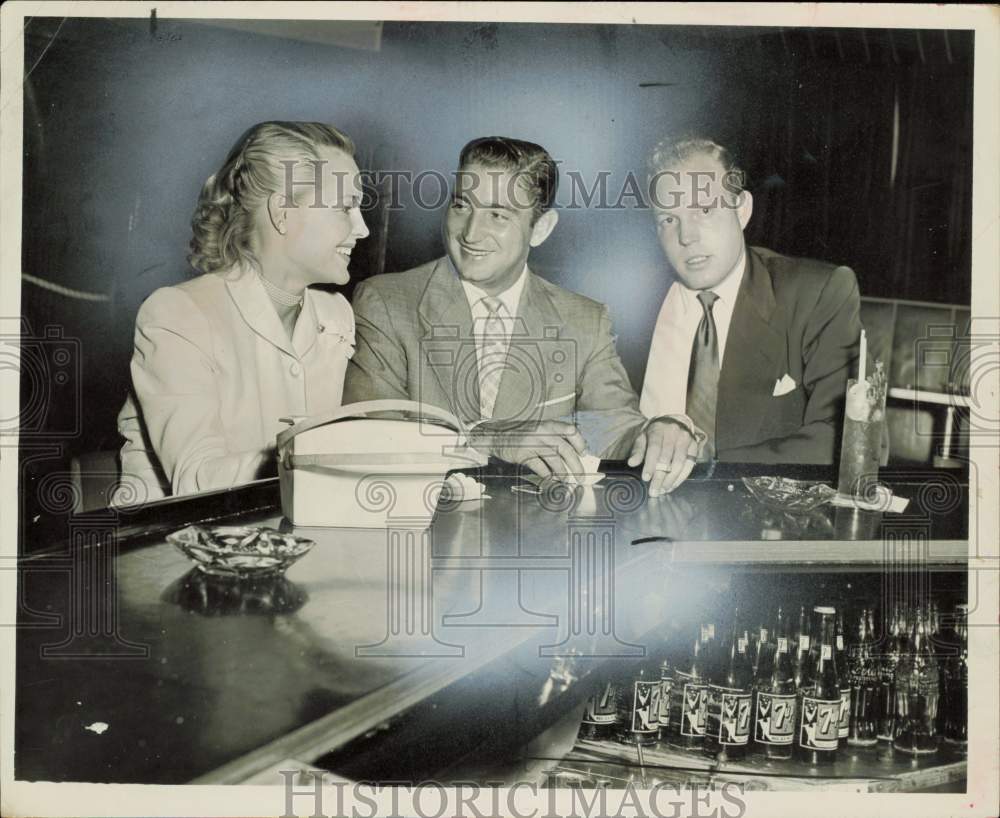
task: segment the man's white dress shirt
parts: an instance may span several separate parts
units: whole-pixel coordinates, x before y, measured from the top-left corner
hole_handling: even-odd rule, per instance
[[[704,315],[704,311],[697,297],[698,291],[689,289],[678,279],[671,286],[664,300],[654,328],[640,403],[640,411],[648,418],[666,415],[683,417],[691,426],[686,414],[687,388],[692,346],[697,329]],[[746,254],[745,249],[733,269],[721,283],[711,290],[719,297],[713,307],[712,314],[716,325],[721,371],[727,338],[735,304],[745,272]]]
[[[503,339],[499,340],[494,336],[486,340],[490,311],[485,301],[490,296],[485,291],[464,279],[460,279],[472,313],[477,363],[480,373],[480,388],[481,400],[485,405],[481,404],[484,420],[492,416],[492,406],[499,383],[494,381],[491,391],[484,382],[485,375],[483,368],[484,355],[488,352],[495,365],[499,346],[501,358],[506,358],[514,328],[518,307],[527,278],[527,263],[517,280],[506,290],[494,296],[500,303],[497,316],[503,329]],[[493,378],[498,378],[502,370],[494,366],[489,367]],[[492,396],[493,401],[486,398],[488,394]]]

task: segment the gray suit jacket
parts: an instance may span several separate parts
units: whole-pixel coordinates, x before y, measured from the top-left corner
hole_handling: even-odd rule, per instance
[[[624,459],[644,418],[638,410],[638,400],[618,356],[606,306],[546,281],[528,271],[493,414],[494,419],[519,422],[559,419],[574,421],[587,441],[589,452],[610,459]],[[447,409],[469,423],[479,420],[478,371],[472,317],[464,289],[446,257],[402,273],[380,275],[359,284],[354,296],[357,348],[346,373],[343,403],[389,398],[412,399]]]

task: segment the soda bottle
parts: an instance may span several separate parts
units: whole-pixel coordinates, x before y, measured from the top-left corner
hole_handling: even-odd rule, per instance
[[[738,629],[738,609],[736,609],[729,639],[722,653],[723,659],[708,687],[707,718],[704,751],[707,755],[717,756],[719,761],[730,761],[745,757],[750,733],[751,687],[752,681],[748,633]]]
[[[800,689],[802,685],[803,675],[806,670],[810,649],[810,636],[805,607],[801,606],[795,638],[795,646],[796,650],[793,660],[793,670],[796,689]]]
[[[901,619],[898,604],[894,604],[889,625],[882,641],[882,653],[878,666],[879,683],[877,740],[880,747],[880,755],[887,755],[891,754],[895,728],[896,709],[895,694],[896,673],[901,657],[900,649],[901,637],[900,623]]]
[[[848,675],[851,686],[851,709],[848,744],[856,746],[870,746],[876,744],[877,728],[876,698],[878,682],[877,671],[874,663],[872,641],[872,612],[866,607],[859,618],[856,642],[851,646],[850,657],[848,664]]]
[[[897,720],[893,746],[895,750],[913,754],[931,754],[937,751],[936,727],[939,690],[939,676],[936,658],[930,646],[927,631],[927,612],[921,608],[917,608],[913,617],[908,648],[903,653],[896,679],[896,716]]]
[[[709,622],[701,626],[701,653],[703,664],[703,673],[707,679],[712,677],[716,673],[716,668],[719,658],[719,645],[716,639],[716,627],[714,622]]]
[[[947,689],[945,699],[946,717],[944,739],[963,748],[967,746],[968,706],[968,633],[967,626],[968,604],[956,605],[954,634],[959,647],[957,655],[950,657],[946,663]]]
[[[658,723],[658,740],[667,742],[669,734],[671,699],[673,680],[673,670],[667,657],[663,656],[659,666],[660,676],[660,688]]]
[[[901,604],[899,610],[898,640],[899,646],[899,652],[901,658],[907,654],[911,645],[910,634],[913,617],[913,611],[908,609]]]
[[[814,639],[810,641],[811,659],[807,666],[800,691],[800,704],[797,742],[802,759],[811,765],[829,764],[836,760],[839,741],[840,685],[835,656],[835,608],[817,605],[814,609]]]
[[[838,724],[838,738],[841,744],[847,740],[850,732],[851,698],[852,692],[850,679],[847,670],[847,662],[845,649],[843,615],[843,608],[836,615],[835,657],[840,679],[840,689],[841,705]]]
[[[707,685],[701,653],[703,643],[700,632],[698,637],[694,639],[690,653],[684,665],[674,670],[670,701],[670,738],[678,745],[689,749],[702,746],[704,740],[706,723],[706,701]],[[704,625],[699,631],[704,632]]]
[[[594,741],[613,739],[616,735],[617,705],[617,686],[614,680],[608,680],[601,687],[587,702],[579,733],[579,738]]]
[[[938,660],[939,683],[939,703],[936,724],[936,735],[946,739],[947,735],[948,711],[947,705],[951,670],[953,666],[952,659],[957,658],[953,651],[958,640],[958,634],[954,622],[948,632],[941,626],[941,617],[940,606],[936,600],[932,600],[930,604],[928,618],[926,625],[929,647],[936,656],[941,653],[943,645],[948,645],[947,656]]]
[[[637,664],[632,672],[626,675],[624,683],[617,690],[617,725],[619,741],[629,744],[651,745],[657,741],[659,730],[660,694],[661,684],[658,664],[650,660],[645,660]]]
[[[770,759],[791,759],[796,725],[797,701],[788,630],[782,610],[779,606],[775,621],[772,661],[758,665],[755,689],[754,741],[763,747],[766,757]]]
[[[766,665],[770,662],[773,651],[773,646],[771,642],[771,630],[763,621],[759,626],[756,632],[755,637],[752,641],[752,672],[755,680],[759,672],[767,672]]]

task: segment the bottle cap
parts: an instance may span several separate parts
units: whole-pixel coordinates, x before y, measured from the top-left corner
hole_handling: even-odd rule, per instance
[[[835,615],[835,608],[826,606],[817,606],[813,608],[813,612],[823,615]]]

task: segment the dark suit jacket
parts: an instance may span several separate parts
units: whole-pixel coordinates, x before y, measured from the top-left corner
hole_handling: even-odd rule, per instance
[[[618,460],[627,457],[633,437],[645,419],[638,410],[638,400],[618,356],[606,306],[548,282],[529,271],[521,297],[493,418],[520,422],[559,419],[575,421],[593,454]],[[346,374],[343,403],[389,398],[417,400],[450,410],[468,424],[479,420],[478,371],[472,317],[464,289],[446,257],[405,272],[375,276],[359,285],[353,298],[357,347]]]
[[[857,282],[851,269],[822,262],[783,256],[762,248],[748,248],[748,265],[732,316],[719,383],[716,424],[717,456],[720,461],[775,463],[834,463],[842,422],[847,378],[856,375],[860,329],[860,302]],[[773,396],[776,381],[787,374],[796,382],[796,389],[781,396]]]

